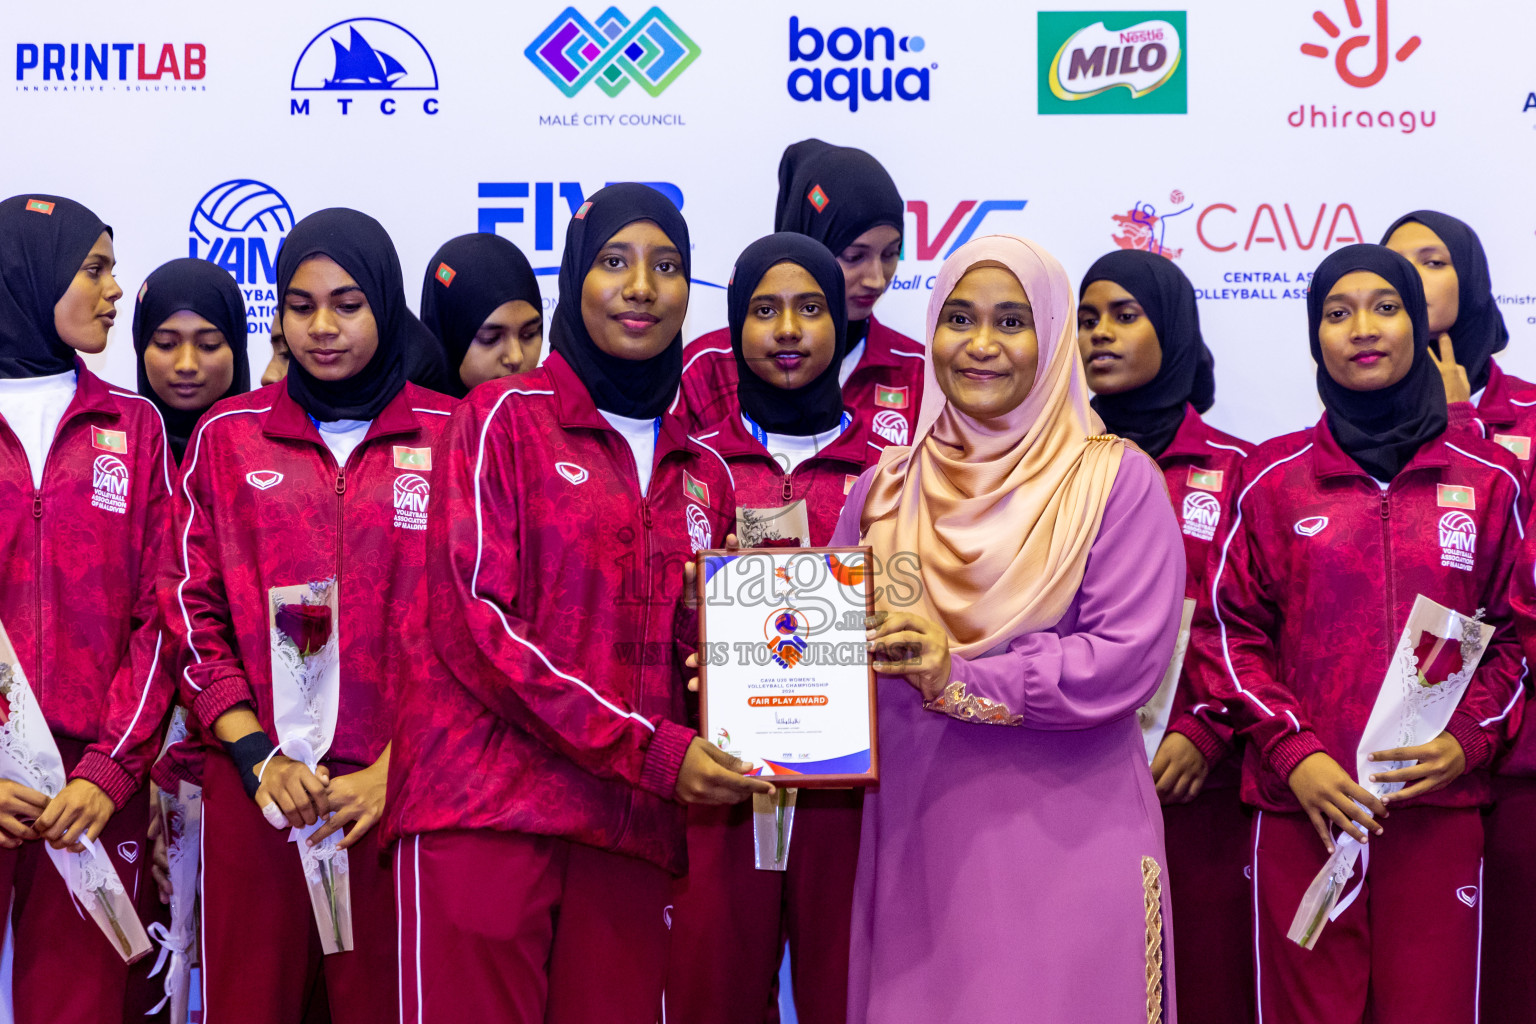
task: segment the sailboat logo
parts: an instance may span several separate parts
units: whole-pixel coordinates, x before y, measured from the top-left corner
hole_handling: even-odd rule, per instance
[[[293,90],[358,91],[389,90],[437,90],[438,82],[434,61],[419,39],[400,25],[378,18],[358,18],[333,24],[314,37],[301,54],[294,70],[291,86]]]

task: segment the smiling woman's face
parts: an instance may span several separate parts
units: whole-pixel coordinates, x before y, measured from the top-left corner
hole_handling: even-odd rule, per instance
[[[984,263],[974,266],[959,280],[941,309],[931,350],[936,378],[945,396],[959,411],[975,419],[985,420],[1003,417],[1023,403],[1035,382],[1039,351],[1032,306],[1021,284],[1011,272],[998,264]]]

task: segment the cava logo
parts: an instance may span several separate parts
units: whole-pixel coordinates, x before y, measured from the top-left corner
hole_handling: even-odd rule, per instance
[[[936,63],[921,64],[905,55],[921,53],[927,45],[921,36],[897,36],[890,27],[855,28],[846,26],[824,30],[802,24],[798,16],[790,16],[788,58],[791,64],[812,64],[817,66],[793,68],[787,78],[788,95],[800,102],[820,102],[824,99],[847,104],[850,112],[857,112],[860,102],[929,101],[931,72],[939,67]],[[898,62],[907,66],[893,68]]]
[[[275,268],[279,249],[296,219],[286,199],[270,185],[253,179],[233,179],[216,185],[202,196],[194,209],[189,225],[188,256],[210,261],[230,272],[240,286],[246,305],[248,336],[266,333],[277,308]]]
[[[1197,490],[1187,493],[1183,502],[1183,523],[1182,532],[1186,535],[1205,541],[1210,541],[1220,520],[1221,508],[1219,500],[1211,494],[1204,491]]]
[[[317,34],[302,51],[294,67],[290,87],[294,93],[320,92],[333,94],[341,114],[348,115],[354,102],[372,104],[372,94],[383,93],[377,104],[380,114],[393,116],[403,103],[413,107],[418,100],[405,94],[438,91],[439,85],[435,64],[426,48],[414,34],[396,23],[376,18],[356,18],[336,23]],[[290,115],[310,115],[310,97],[290,99]],[[435,95],[421,99],[421,110],[430,116],[438,112],[438,99]]]
[[[1039,114],[1183,114],[1187,112],[1187,70],[1184,44],[1186,14],[1180,11],[1124,12],[1041,12],[1036,13],[1039,81],[1037,108]]]
[[[427,528],[427,512],[430,494],[430,483],[422,476],[412,473],[403,473],[396,477],[393,487],[394,523],[395,528],[423,531]]]
[[[1451,511],[1442,516],[1438,525],[1438,538],[1442,553],[1441,567],[1451,567],[1470,572],[1474,569],[1476,545],[1476,526],[1472,518],[1462,511]]]
[[[617,97],[633,82],[652,97],[659,96],[701,55],[701,49],[658,7],[651,7],[632,23],[615,7],[610,7],[592,24],[574,7],[568,7],[525,49],[524,54],[566,97],[573,97],[591,82],[610,97]]]
[[[129,471],[124,463],[114,455],[104,454],[96,457],[93,464],[93,507],[119,514],[125,514],[127,510],[127,499],[130,483]]]

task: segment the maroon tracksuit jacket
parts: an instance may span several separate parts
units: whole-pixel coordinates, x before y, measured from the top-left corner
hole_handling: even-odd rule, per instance
[[[154,589],[167,551],[172,471],[159,415],[145,398],[104,383],[77,361],[78,386],[49,451],[40,489],[34,488],[26,455],[10,428],[0,429],[0,506],[9,510],[0,523],[0,615],[55,738],[85,745],[70,775],[99,785],[120,809],[140,787],[158,750],[159,735],[172,693],[170,676],[160,658],[162,624]]]
[[[1242,799],[1266,811],[1295,812],[1300,809],[1285,780],[1310,753],[1325,751],[1349,772],[1390,656],[1417,593],[1468,614],[1483,608],[1497,631],[1448,728],[1465,751],[1468,773],[1446,787],[1403,805],[1484,806],[1490,798],[1489,771],[1519,688],[1522,666],[1508,601],[1509,577],[1525,504],[1514,458],[1497,445],[1449,432],[1426,444],[1384,490],[1338,447],[1324,419],[1313,428],[1264,442],[1241,467],[1236,513],[1221,534],[1221,549],[1211,570],[1213,613],[1190,642],[1195,672],[1248,738]]]
[[[208,731],[220,714],[245,701],[273,739],[268,589],[337,577],[339,586],[340,706],[334,738],[326,760],[361,766],[372,765],[392,738],[395,696],[412,676],[409,644],[424,628],[425,507],[446,455],[440,441],[453,400],[409,383],[376,417],[364,441],[341,470],[307,415],[280,382],[218,404],[202,421],[188,453],[177,505],[175,540],[182,565],[164,595],[168,620],[181,641],[178,665],[182,697]]]
[[[685,868],[683,808],[673,798],[678,773],[694,732],[685,725],[683,659],[697,646],[697,619],[680,603],[682,563],[700,549],[721,545],[734,522],[735,500],[729,469],[714,448],[687,436],[675,416],[661,417],[649,492],[642,498],[628,442],[604,420],[569,365],[555,353],[538,370],[478,387],[457,409],[449,425],[429,538],[430,633],[440,660],[405,696],[392,752],[388,825],[391,836],[453,830],[497,830],[551,836],[645,860],[679,875]]]
[[[926,353],[923,345],[871,317],[862,357],[843,388],[843,403],[867,419],[876,435],[888,443],[902,445],[913,443],[923,394]],[[722,328],[696,339],[685,348],[682,387],[672,410],[682,416],[690,431],[697,433],[741,411],[737,397],[737,372],[728,328]]]

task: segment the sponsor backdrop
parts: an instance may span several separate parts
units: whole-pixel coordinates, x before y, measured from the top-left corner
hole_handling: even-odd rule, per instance
[[[1310,272],[1329,249],[1378,235],[1401,212],[1427,205],[1467,218],[1483,235],[1512,343],[1502,362],[1516,373],[1536,376],[1536,220],[1529,169],[1536,164],[1536,74],[1523,41],[1536,35],[1536,7],[1527,0],[1287,0],[1262,5],[1190,0],[1180,7],[1058,0],[1035,6],[962,2],[720,3],[573,7],[537,0],[502,5],[278,0],[253,9],[165,2],[95,6],[88,20],[61,6],[35,5],[0,28],[0,121],[6,140],[0,194],[48,190],[82,199],[115,226],[125,301],[101,368],[115,382],[133,384],[129,301],[154,265],[190,253],[225,265],[246,290],[253,368],[265,365],[276,252],[297,217],[329,205],[353,205],[378,217],[396,238],[414,297],[429,254],[450,235],[480,229],[512,237],[542,271],[549,306],[566,222],[585,196],[611,180],[650,181],[680,205],[693,230],[695,282],[688,338],[724,323],[724,290],[736,252],[771,226],[778,157],[784,145],[810,135],[866,148],[887,164],[908,202],[904,256],[879,316],[916,337],[939,261],[963,240],[993,231],[1019,232],[1046,243],[1075,274],[1115,245],[1160,248],[1195,281],[1220,383],[1214,423],[1254,441],[1311,422],[1317,414],[1303,303]]]

